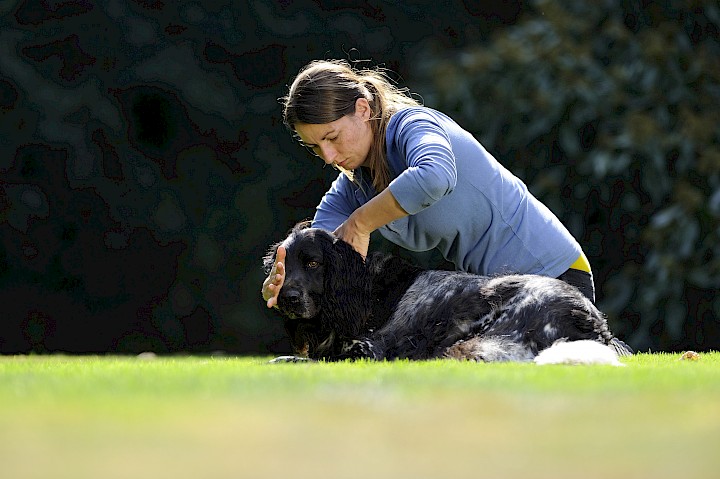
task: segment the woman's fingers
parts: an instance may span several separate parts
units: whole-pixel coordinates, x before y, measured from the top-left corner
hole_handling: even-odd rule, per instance
[[[280,246],[277,250],[274,266],[268,277],[265,281],[263,287],[263,297],[267,302],[267,307],[271,308],[277,305],[278,300],[278,296],[284,282],[285,276],[285,270],[284,263],[286,255],[286,251],[284,247]]]
[[[370,235],[356,231],[346,221],[339,226],[334,232],[335,236],[351,245],[364,259],[367,255],[369,247]]]

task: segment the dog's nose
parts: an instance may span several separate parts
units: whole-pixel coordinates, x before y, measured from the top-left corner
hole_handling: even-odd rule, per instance
[[[299,290],[290,288],[292,289],[285,290],[283,296],[286,302],[290,305],[300,303],[302,294]]]

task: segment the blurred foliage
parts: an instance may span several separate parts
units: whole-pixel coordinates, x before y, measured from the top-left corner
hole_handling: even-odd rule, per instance
[[[261,258],[270,244],[282,238],[294,223],[309,216],[332,180],[333,171],[303,152],[282,125],[278,98],[285,94],[289,78],[311,60],[321,58],[369,59],[403,76],[421,45],[432,39],[444,48],[455,48],[487,36],[489,31],[515,21],[526,7],[521,0],[500,7],[457,1],[453,10],[439,2],[336,1],[293,2],[289,1],[70,2],[22,1],[0,3],[0,303],[0,353],[55,352],[86,353],[191,352],[266,353],[290,350],[278,316],[266,308],[259,293],[263,277]]]
[[[536,0],[516,25],[496,32],[487,42],[469,46],[449,55],[441,49],[430,49],[416,68],[413,87],[422,92],[426,105],[448,112],[477,137],[505,165],[529,184],[530,190],[558,214],[582,244],[593,264],[600,306],[610,317],[613,329],[638,349],[720,348],[720,197],[720,8],[716,1],[626,2],[611,0],[588,2]]]

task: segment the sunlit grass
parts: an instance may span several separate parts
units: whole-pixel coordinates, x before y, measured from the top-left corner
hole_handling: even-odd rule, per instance
[[[531,477],[604,478],[619,475],[630,477],[714,477],[720,466],[720,353],[708,353],[696,361],[680,361],[677,355],[638,355],[624,360],[628,367],[590,366],[536,366],[532,364],[477,364],[451,361],[370,363],[267,364],[267,358],[217,358],[185,357],[144,360],[135,358],[40,356],[0,358],[0,476],[11,478],[155,477],[236,478],[432,478]]]

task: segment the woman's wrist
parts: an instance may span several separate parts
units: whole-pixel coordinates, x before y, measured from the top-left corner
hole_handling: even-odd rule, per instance
[[[387,188],[367,203],[354,211],[348,219],[352,228],[358,233],[368,235],[377,229],[391,222],[408,215],[408,214],[399,204],[388,188]]]
[[[372,219],[371,215],[368,215],[363,206],[354,211],[348,218],[347,221],[348,225],[353,232],[360,235],[369,235],[376,229],[382,225],[372,227],[372,221],[367,221]]]

